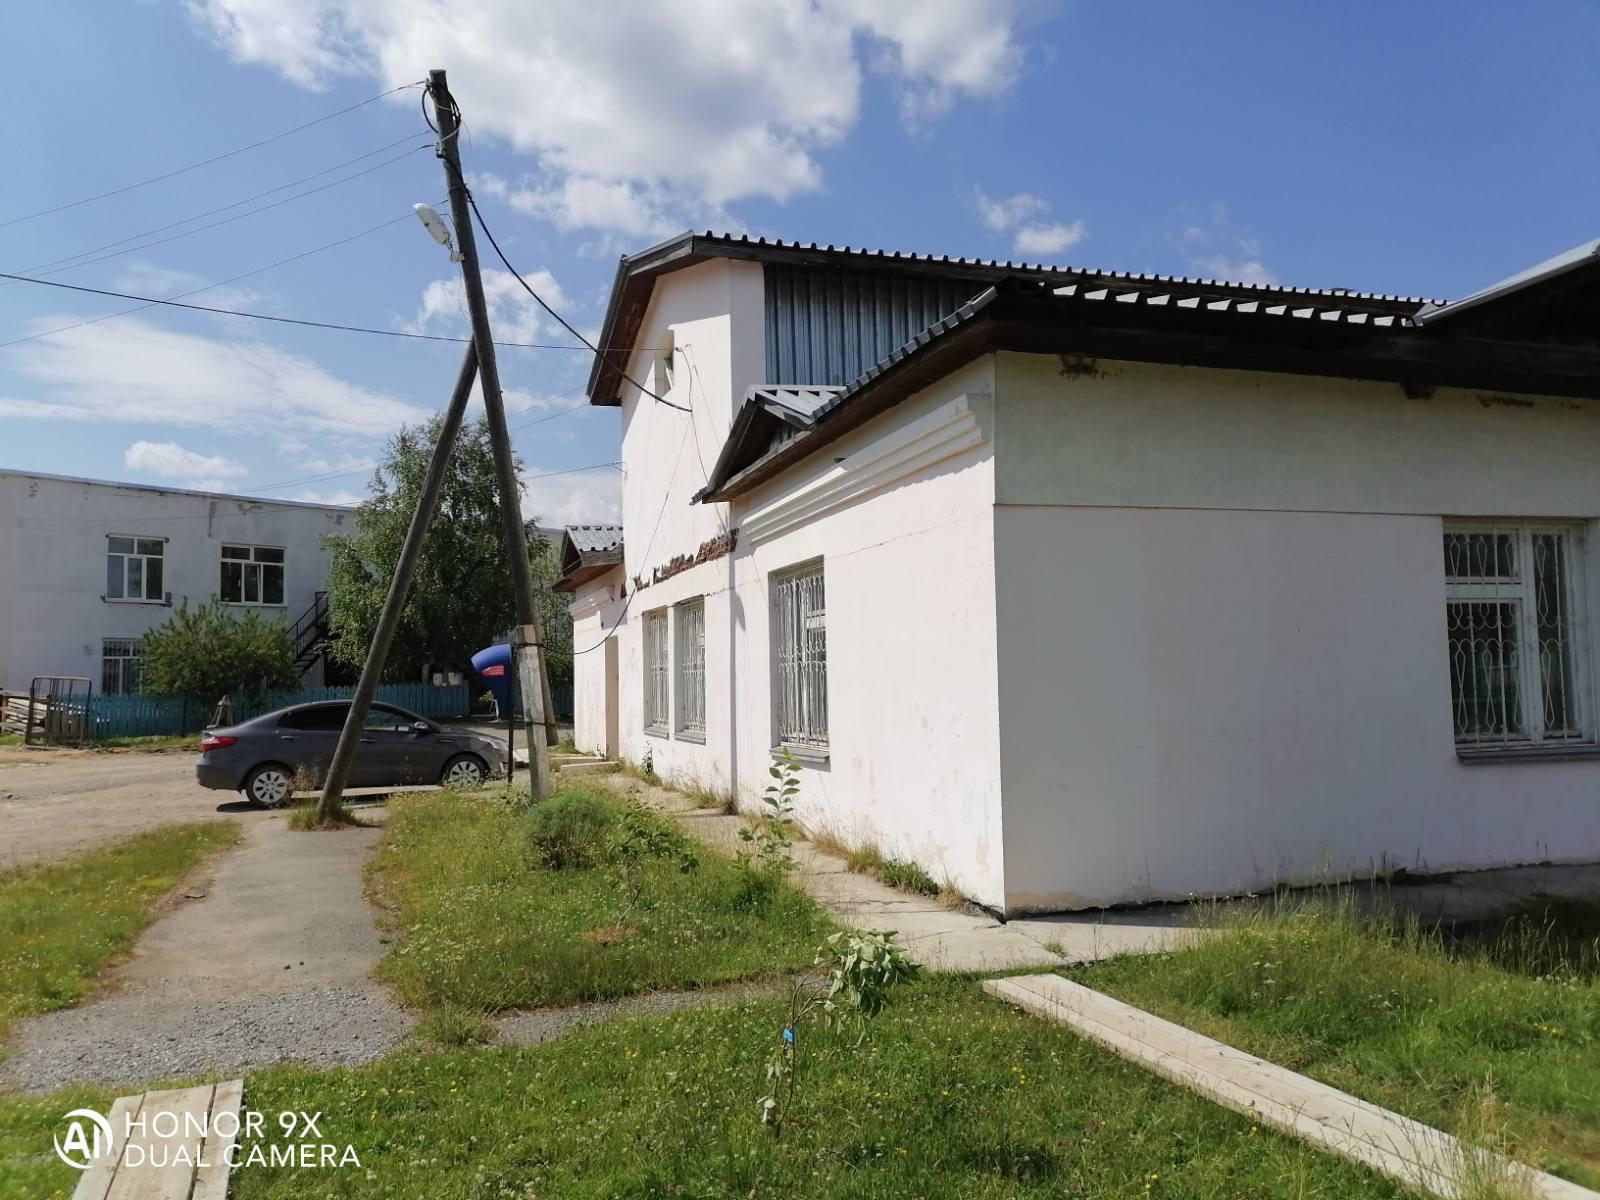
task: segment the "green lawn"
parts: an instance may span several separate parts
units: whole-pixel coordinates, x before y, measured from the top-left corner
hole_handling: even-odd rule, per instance
[[[238,840],[239,828],[233,821],[163,827],[65,861],[0,873],[0,1038],[16,1017],[72,1006],[91,990],[95,973],[126,950],[152,918],[155,904],[206,856]],[[85,1105],[104,1111],[116,1092],[80,1087],[42,1099],[0,1094],[0,1197],[70,1196],[77,1174],[56,1160],[50,1142],[67,1110]]]
[[[162,827],[70,859],[0,873],[0,1038],[15,1017],[73,1006],[89,991],[97,971],[126,950],[152,918],[154,905],[207,855],[238,840],[240,830],[236,822],[217,821]]]
[[[671,856],[649,860],[639,873],[640,898],[631,904],[613,866],[553,869],[541,866],[526,841],[526,815],[485,792],[396,796],[371,875],[374,893],[389,910],[395,943],[380,970],[406,1004],[482,1012],[601,999],[651,989],[691,987],[804,968],[831,924],[803,892],[780,882],[766,905],[748,905],[741,872],[727,856],[698,846],[699,867],[686,875]],[[618,812],[625,802],[607,789],[586,789]]]
[[[758,1122],[760,1064],[783,1019],[781,1004],[763,1003],[595,1026],[539,1047],[403,1054],[365,1068],[322,1071],[275,1069],[251,1075],[248,1095],[254,1108],[321,1110],[326,1140],[354,1144],[363,1168],[318,1172],[314,1182],[293,1170],[247,1167],[235,1176],[230,1195],[239,1200],[317,1196],[422,1199],[677,1197],[1003,1198],[1026,1197],[1365,1198],[1403,1194],[1387,1181],[1275,1135],[982,994],[972,979],[934,978],[904,989],[858,1049],[846,1035],[809,1034],[795,1121],[778,1141]]]
[[[1600,984],[1595,974],[1600,948],[1535,915],[1516,922],[1500,936],[1450,944],[1416,927],[1359,920],[1347,904],[1312,902],[1275,913],[1235,916],[1219,936],[1192,949],[1158,956],[1117,960],[1077,972],[1082,982],[1305,1074],[1444,1129],[1498,1144],[1533,1165],[1595,1188],[1600,1185]]]

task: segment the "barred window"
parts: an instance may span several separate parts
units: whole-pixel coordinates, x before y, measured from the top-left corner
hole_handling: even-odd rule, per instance
[[[1463,751],[1581,743],[1591,740],[1593,733],[1586,695],[1588,635],[1583,584],[1583,529],[1574,524],[1447,523],[1444,533],[1447,626],[1455,738]]]
[[[107,576],[106,599],[136,601],[162,601],[163,595],[164,539],[113,535],[107,535]]]
[[[284,569],[285,553],[282,548],[258,546],[223,545],[221,555],[221,569],[219,595],[223,602],[231,604],[277,606],[283,605],[285,592]]]
[[[679,603],[674,609],[677,675],[676,680],[677,722],[676,728],[679,735],[703,740],[706,732],[705,698],[704,598],[696,598]]]
[[[670,728],[670,670],[668,616],[666,608],[644,614],[644,721],[647,732],[666,734]]]
[[[774,740],[776,744],[825,750],[828,745],[826,654],[826,612],[823,566],[821,560],[772,576],[772,681]]]
[[[142,687],[142,643],[137,639],[104,639],[102,645],[102,694],[115,695],[138,693]]]

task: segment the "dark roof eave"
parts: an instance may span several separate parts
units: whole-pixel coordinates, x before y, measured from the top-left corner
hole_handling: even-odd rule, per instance
[[[579,565],[556,580],[552,587],[553,592],[574,593],[578,588],[596,578],[622,566],[621,551],[587,556]]]
[[[695,498],[704,502],[724,502],[744,494],[986,351],[1069,354],[1117,360],[1391,382],[1420,387],[1449,386],[1508,393],[1600,399],[1600,352],[1463,337],[1433,338],[1414,327],[1371,328],[1284,317],[1131,307],[1071,298],[1012,295],[886,365],[818,413],[815,425]],[[1262,320],[1287,322],[1274,329]]]

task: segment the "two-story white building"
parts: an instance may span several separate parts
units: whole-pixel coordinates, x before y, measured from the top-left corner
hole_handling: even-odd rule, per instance
[[[801,820],[918,863],[976,901],[1012,913],[1240,891],[1392,867],[1437,870],[1600,858],[1600,697],[1593,631],[1600,562],[1600,244],[1593,243],[1456,303],[869,252],[707,235],[683,236],[622,260],[599,344],[637,348],[597,362],[589,398],[621,412],[625,530],[580,531],[562,546],[575,623],[577,741],[750,802],[783,748],[803,762]]]
[[[176,607],[200,605],[215,595],[226,605],[268,613],[301,631],[300,662],[308,686],[322,685],[328,558],[321,539],[328,533],[349,531],[353,508],[83,479],[0,468],[0,688],[25,692],[34,676],[75,676],[89,678],[96,694],[139,692],[141,637],[169,618]]]

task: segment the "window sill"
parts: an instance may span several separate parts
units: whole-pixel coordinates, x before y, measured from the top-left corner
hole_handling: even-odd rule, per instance
[[[236,607],[258,609],[286,609],[290,607],[285,603],[271,603],[236,601],[221,601],[225,607]]]
[[[1503,763],[1523,761],[1546,761],[1600,758],[1600,746],[1593,743],[1550,745],[1485,749],[1470,749],[1458,747],[1456,753],[1457,761],[1467,765],[1486,763]]]
[[[827,765],[830,758],[829,748],[791,744],[782,744],[770,748],[772,758],[781,760],[787,754],[798,762],[813,765]]]
[[[169,606],[165,598],[153,599],[148,599],[116,597],[101,595],[102,601],[109,604],[132,605]]]
[[[670,731],[663,727],[650,727],[646,726],[643,731],[645,736],[666,740],[670,739]]]
[[[674,736],[675,740],[703,745],[706,744],[707,738],[705,732],[699,732],[679,731]]]

